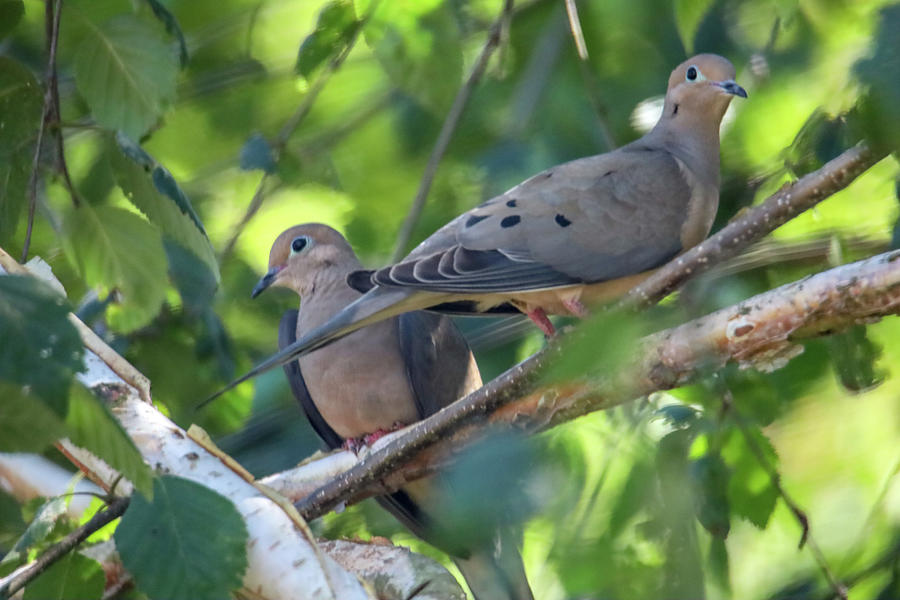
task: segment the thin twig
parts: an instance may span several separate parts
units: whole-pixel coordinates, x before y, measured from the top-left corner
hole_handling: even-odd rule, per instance
[[[575,0],[565,0],[565,4],[572,36],[576,46],[579,57],[582,61],[588,60],[588,53],[576,5]]]
[[[440,163],[445,153],[467,103],[475,87],[485,72],[489,59],[500,44],[505,31],[507,31],[513,8],[514,0],[505,0],[500,15],[490,28],[486,42],[465,83],[459,90],[445,119],[426,166],[415,197],[398,234],[397,241],[392,256],[391,262],[396,262],[403,256],[424,208],[429,191]]]
[[[43,106],[28,185],[28,213],[26,233],[23,245],[21,261],[26,263],[32,234],[37,201],[37,182],[39,166],[45,128],[54,115],[53,104],[55,96],[53,92],[54,88],[56,52],[58,41],[59,23],[61,4],[61,0],[53,0],[45,0],[45,25],[49,59],[45,78],[46,84]]]
[[[289,138],[308,114],[319,95],[333,74],[338,70],[352,50],[374,8],[374,4],[368,15],[357,23],[351,36],[343,50],[329,62],[314,82],[293,114],[286,122],[271,145],[273,162],[277,164]],[[264,172],[245,213],[233,230],[220,255],[220,261],[224,261],[232,252],[237,241],[246,226],[259,210],[265,198],[266,186],[270,176],[269,172]]]
[[[819,568],[826,578],[836,597],[847,600],[847,587],[837,579],[815,539],[811,531],[807,514],[787,492],[781,483],[780,474],[768,460],[757,442],[750,433],[745,420],[736,405],[732,393],[718,377],[722,388],[723,400],[723,407],[726,413],[731,413],[733,419],[740,431],[748,447],[758,463],[767,474],[778,495],[783,501],[797,521],[801,528],[801,535],[797,549],[802,549],[804,545],[808,547]]]
[[[113,600],[127,588],[132,586],[134,582],[132,576],[127,573],[122,573],[116,582],[111,585],[105,590],[101,600]]]
[[[17,570],[12,574],[0,580],[0,597],[10,597],[86,539],[92,534],[117,518],[123,515],[130,502],[130,498],[116,498],[109,503],[105,509],[98,512],[86,523],[73,531],[60,541],[49,548],[33,562]]]

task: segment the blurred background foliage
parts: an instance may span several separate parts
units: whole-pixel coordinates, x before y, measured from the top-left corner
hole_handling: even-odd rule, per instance
[[[266,267],[268,250],[277,234],[291,224],[320,220],[345,232],[366,265],[384,265],[399,244],[406,251],[449,219],[546,167],[628,142],[652,124],[670,69],[693,52],[715,52],[730,57],[750,98],[733,104],[722,130],[722,198],[716,228],[795,177],[815,169],[863,137],[884,151],[900,150],[900,5],[882,0],[584,0],[577,5],[589,58],[580,63],[562,0],[517,1],[509,29],[465,108],[410,240],[397,240],[441,124],[501,9],[501,0],[216,0],[65,0],[57,53],[60,115],[48,120],[36,182],[37,208],[29,253],[49,262],[78,314],[153,381],[153,400],[182,426],[196,421],[258,476],[291,466],[319,447],[291,397],[281,371],[272,371],[196,414],[196,403],[275,349],[278,319],[297,299],[279,291],[251,302],[249,292]],[[452,476],[460,493],[454,507],[472,522],[499,517],[523,523],[525,564],[537,598],[649,598],[823,599],[833,597],[822,564],[860,600],[900,598],[900,378],[900,321],[889,319],[805,344],[805,352],[771,374],[729,368],[691,386],[590,416],[529,440],[486,441],[460,462]],[[575,377],[623,355],[633,334],[671,325],[823,269],[900,243],[897,154],[883,159],[848,188],[776,231],[764,244],[631,322],[588,324],[591,343],[568,355],[557,377]],[[67,416],[65,398],[74,367],[70,358],[54,362],[52,379],[33,358],[48,348],[72,357],[71,332],[47,289],[1,283],[3,346],[41,339],[31,353],[0,352],[4,397],[0,402],[0,451],[44,448]],[[35,0],[1,0],[0,16],[0,246],[18,257],[26,239],[29,187],[47,63],[44,4]],[[541,346],[542,337],[521,319],[461,319],[487,381]],[[368,501],[315,524],[325,536],[385,535],[438,557]],[[10,549],[30,515],[0,491],[0,554]],[[798,550],[802,530],[777,481],[810,521],[810,542]],[[57,128],[63,132],[70,189],[51,140]],[[23,401],[15,386],[40,384],[41,403]],[[33,326],[34,314],[53,315],[55,326]],[[41,436],[20,435],[35,423],[46,423]],[[263,203],[245,220],[253,198]],[[91,428],[69,417],[64,426]],[[128,453],[111,442],[105,451]]]

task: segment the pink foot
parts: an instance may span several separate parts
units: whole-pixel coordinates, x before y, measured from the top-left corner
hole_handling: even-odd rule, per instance
[[[351,451],[357,456],[364,445],[364,436],[359,438],[349,438],[345,439],[341,447],[345,450]]]
[[[388,434],[403,428],[405,425],[399,422],[395,422],[390,429],[384,429],[380,428],[369,434],[362,437],[362,439],[366,445],[370,446],[378,440]]]
[[[547,316],[544,310],[540,308],[536,308],[536,309],[524,312],[541,330],[548,338],[555,335],[555,329],[552,323]]]
[[[586,307],[576,298],[563,299],[562,302],[566,309],[573,315],[580,318],[586,318],[591,314]]]

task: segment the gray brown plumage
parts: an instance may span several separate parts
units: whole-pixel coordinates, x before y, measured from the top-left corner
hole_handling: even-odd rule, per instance
[[[290,386],[316,433],[329,448],[334,448],[423,419],[482,385],[475,360],[463,337],[447,317],[423,312],[410,312],[361,329],[326,347],[283,365]],[[307,224],[289,228],[277,238],[270,252],[269,270],[252,292],[254,297],[271,286],[290,288],[301,297],[300,310],[286,311],[279,328],[279,347],[287,347],[312,328],[319,327],[345,306],[361,296],[346,283],[347,274],[362,268],[349,244],[336,230],[321,224]],[[506,547],[503,558],[494,555],[493,548],[447,546],[435,532],[449,525],[427,508],[438,503],[434,494],[446,493],[439,476],[414,482],[396,493],[377,500],[415,534],[451,554],[479,600],[531,598],[517,549]]]

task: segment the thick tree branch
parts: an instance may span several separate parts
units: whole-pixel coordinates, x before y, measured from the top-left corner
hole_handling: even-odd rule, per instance
[[[803,348],[795,342],[884,316],[900,313],[900,250],[836,268],[770,291],[688,323],[641,339],[628,366],[619,368],[614,375],[539,389],[540,373],[559,353],[559,343],[554,343],[461,400],[412,427],[294,505],[307,520],[322,515],[342,503],[393,490],[414,479],[433,472],[451,454],[490,425],[502,425],[532,434],[593,411],[601,410],[650,393],[683,385],[731,361],[769,371],[783,366]]]
[[[505,0],[500,15],[491,28],[484,46],[472,69],[466,82],[459,90],[447,115],[425,168],[419,187],[410,209],[401,227],[392,256],[391,262],[396,262],[404,255],[416,225],[424,208],[428,193],[441,161],[472,92],[485,71],[490,58],[501,42],[504,31],[508,31],[508,25],[512,14],[513,0]]]

